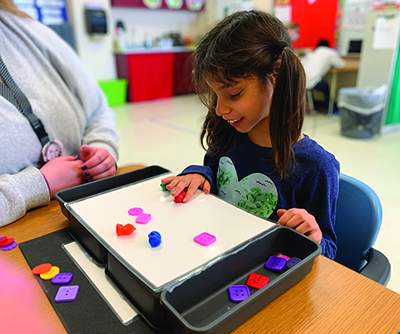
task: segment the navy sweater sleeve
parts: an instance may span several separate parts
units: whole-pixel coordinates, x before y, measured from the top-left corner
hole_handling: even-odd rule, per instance
[[[214,182],[214,177],[216,174],[214,171],[213,160],[214,160],[210,154],[206,154],[204,160],[204,164],[203,166],[197,165],[191,165],[187,167],[179,174],[177,175],[195,174],[199,174],[205,177],[209,182],[211,187],[211,191],[212,193],[216,193],[216,191],[213,191],[214,187],[216,186],[216,182]]]
[[[309,179],[305,185],[305,192],[301,192],[302,199],[299,199],[299,203],[303,202],[302,206],[310,213],[312,213],[320,227],[322,234],[321,246],[323,255],[331,259],[335,258],[337,248],[336,244],[337,242],[336,235],[334,231],[334,227],[336,216],[336,203],[338,195],[339,181],[339,164],[334,158],[324,163],[318,171]]]

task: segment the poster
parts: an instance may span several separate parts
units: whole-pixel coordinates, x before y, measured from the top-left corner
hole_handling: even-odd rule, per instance
[[[398,41],[399,31],[399,14],[395,14],[387,15],[383,14],[377,16],[375,22],[375,26],[373,38],[373,46],[372,46],[374,50],[392,50],[395,48]]]

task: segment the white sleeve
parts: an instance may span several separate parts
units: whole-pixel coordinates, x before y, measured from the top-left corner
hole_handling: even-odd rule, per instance
[[[7,174],[0,175],[0,227],[11,223],[23,217],[28,209],[44,205],[48,205],[50,201],[50,194],[45,179],[39,170],[35,167],[29,167],[13,175]]]
[[[335,68],[341,68],[345,67],[346,63],[345,61],[340,55],[337,51],[333,50],[334,52],[332,53],[331,60],[331,66]]]
[[[115,159],[118,160],[118,142],[119,138],[115,128],[115,115],[112,109],[108,105],[106,97],[91,72],[86,68],[73,49],[63,40],[56,35],[51,29],[44,27],[42,33],[42,38],[37,42],[42,44],[42,50],[67,85],[82,107],[86,118],[86,126],[83,135],[82,143],[92,146],[106,148]]]

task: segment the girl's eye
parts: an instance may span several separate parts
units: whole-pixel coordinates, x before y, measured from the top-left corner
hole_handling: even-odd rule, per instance
[[[238,98],[241,93],[240,91],[239,93],[235,94],[231,95],[233,94],[229,94],[229,98],[232,100],[234,100]]]

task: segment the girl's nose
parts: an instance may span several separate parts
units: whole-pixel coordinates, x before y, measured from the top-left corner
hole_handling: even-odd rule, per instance
[[[222,103],[220,99],[218,99],[217,104],[215,109],[216,113],[218,116],[222,116],[229,113],[231,109],[230,108],[229,106],[223,103]]]

